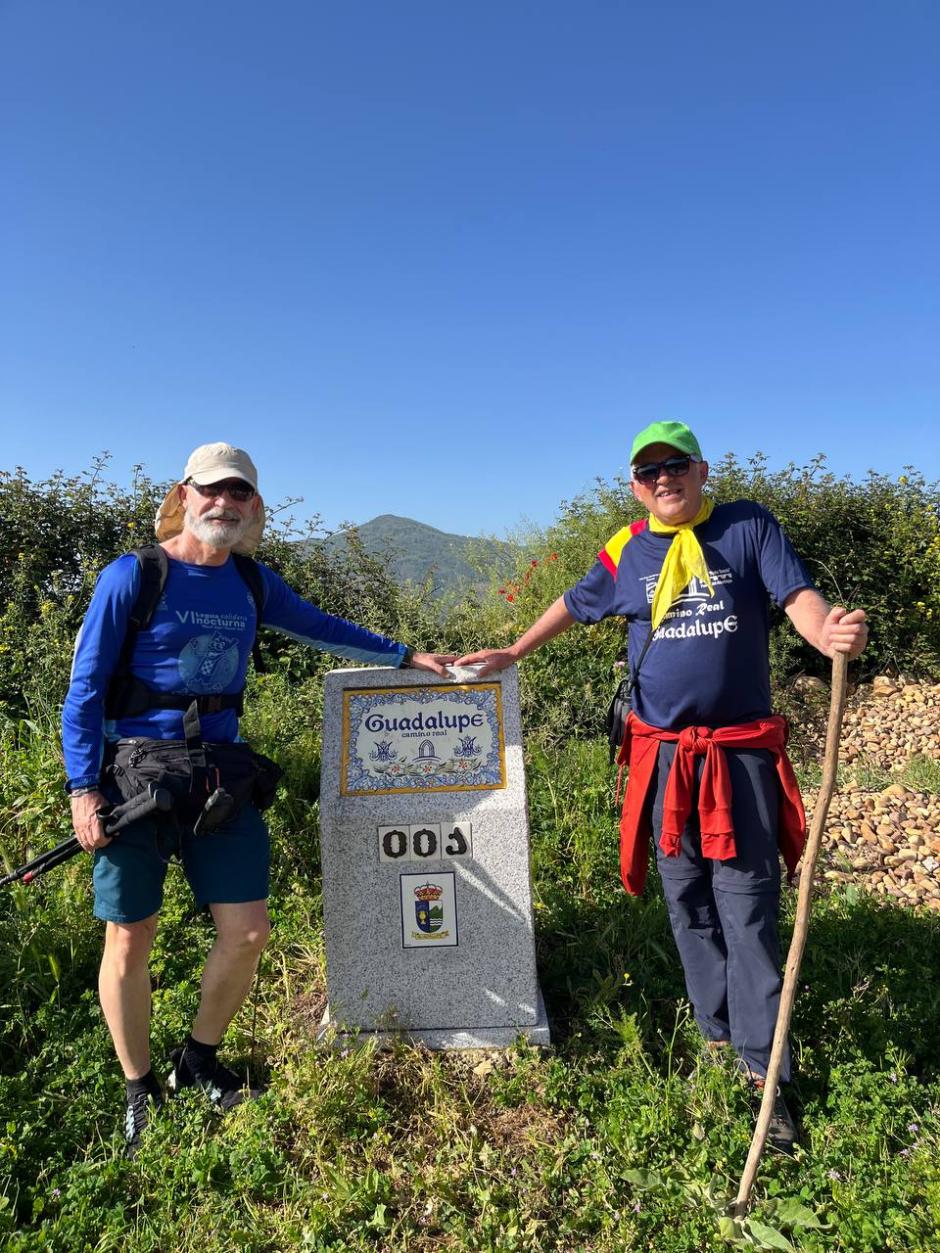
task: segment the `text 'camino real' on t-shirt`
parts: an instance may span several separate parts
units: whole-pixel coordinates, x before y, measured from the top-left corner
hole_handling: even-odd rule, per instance
[[[769,595],[780,605],[793,591],[813,585],[778,521],[764,508],[747,500],[716,506],[710,518],[696,529],[714,591],[693,577],[655,633],[641,666],[631,701],[641,719],[663,729],[677,730],[689,725],[724,726],[753,720],[771,713],[768,649],[769,629]],[[655,534],[647,528],[632,537],[623,549],[615,575],[600,561],[563,597],[568,611],[577,621],[591,625],[613,615],[628,619],[629,661],[632,673],[650,634],[653,594],[672,536]]]

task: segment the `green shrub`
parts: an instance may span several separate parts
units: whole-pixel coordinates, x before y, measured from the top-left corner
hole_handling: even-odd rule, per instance
[[[929,484],[914,470],[896,480],[872,473],[861,483],[828,472],[823,458],[771,472],[760,455],[743,464],[729,454],[710,469],[709,492],[718,503],[744,498],[763,504],[780,520],[822,594],[831,602],[867,609],[872,638],[860,664],[862,675],[893,669],[923,676],[940,676],[940,484]],[[558,519],[520,555],[514,576],[496,588],[496,606],[488,603],[492,647],[513,642],[555,598],[587,572],[603,544],[620,528],[643,514],[625,479],[599,481],[592,492],[562,504]],[[613,667],[623,649],[626,631],[618,619],[584,630],[575,629],[529,657],[522,669],[527,726],[555,738],[571,733],[597,735],[617,676]],[[801,672],[824,676],[830,663],[798,636],[779,608],[772,612],[771,657],[773,680],[780,686]]]
[[[0,710],[27,715],[33,697],[62,700],[66,690],[73,643],[100,569],[127,550],[154,541],[153,520],[168,485],[152,482],[139,467],[129,490],[104,480],[106,458],[100,458],[89,473],[75,476],[56,475],[34,483],[22,469],[0,473]],[[281,574],[299,593],[324,609],[422,649],[433,648],[442,633],[471,644],[469,629],[460,630],[473,610],[470,606],[453,605],[454,628],[445,628],[426,588],[402,588],[392,579],[386,562],[365,552],[353,537],[349,545],[350,556],[334,555],[311,539],[318,529],[316,520],[301,529],[275,507],[257,556]],[[270,666],[298,682],[320,675],[336,661],[302,644],[271,632],[262,632],[262,652]]]
[[[570,742],[571,733],[595,730],[611,686],[623,625],[613,622],[557,639],[522,666],[538,960],[555,1041],[551,1053],[517,1046],[488,1068],[458,1055],[430,1056],[418,1050],[320,1052],[311,1043],[325,1001],[317,830],[322,689],[318,676],[334,661],[277,636],[265,641],[271,672],[251,678],[245,734],[285,765],[287,783],[271,811],[274,933],[257,985],[226,1039],[227,1056],[271,1063],[271,1093],[220,1121],[193,1092],[167,1105],[134,1164],[122,1160],[119,1128],[123,1088],[93,989],[101,927],[91,917],[90,860],[82,855],[34,885],[0,891],[0,1245],[13,1251],[91,1249],[305,1249],[656,1250],[690,1253],[716,1247],[752,1133],[746,1093],[731,1065],[704,1056],[687,1008],[663,902],[654,890],[638,901],[620,892],[610,773],[602,744]],[[861,1253],[935,1247],[940,1210],[940,1089],[935,1044],[940,1028],[937,982],[923,975],[940,964],[940,918],[869,899],[854,889],[818,899],[794,1022],[805,1149],[796,1161],[765,1155],[749,1227],[734,1237],[741,1246]],[[1,478],[0,855],[11,866],[67,833],[57,719],[74,635],[98,569],[130,543],[145,541],[160,489],[140,476],[129,493],[90,477],[33,484],[21,472]],[[937,672],[936,490],[918,480],[849,484],[812,469],[775,475],[727,461],[715,470],[714,491],[760,498],[781,516],[810,562],[828,552],[826,575],[850,599],[858,569],[858,601],[874,609],[874,662]],[[295,546],[289,522],[271,526],[262,556],[321,605],[415,644],[462,650],[510,641],[587,569],[600,545],[635,512],[626,484],[615,482],[563,507],[553,528],[521,546],[517,574],[440,611],[423,589],[391,585],[383,566],[359,554],[347,564]],[[193,915],[188,888],[173,867],[152,962],[154,1058],[158,1066],[191,1023],[211,929]],[[775,656],[780,676],[813,659],[780,631]],[[937,782],[922,761],[911,767],[929,788]],[[919,612],[888,604],[899,588]],[[784,901],[784,932],[791,926],[792,895]],[[872,531],[842,535],[861,518]]]

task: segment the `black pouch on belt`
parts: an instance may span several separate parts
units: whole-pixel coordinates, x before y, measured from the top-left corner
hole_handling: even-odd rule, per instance
[[[185,740],[133,738],[119,740],[112,749],[106,771],[124,800],[131,800],[153,784],[167,789],[174,798],[173,813],[181,824],[192,827],[199,834],[217,827],[238,813],[249,802],[262,811],[273,802],[282,771],[276,763],[242,743],[206,743],[202,741],[197,708],[192,704],[183,717]]]
[[[633,685],[633,679],[631,675],[619,683],[609,706],[605,721],[605,727],[607,734],[609,749],[609,762],[613,763],[622,742],[626,719],[630,709],[630,696]]]

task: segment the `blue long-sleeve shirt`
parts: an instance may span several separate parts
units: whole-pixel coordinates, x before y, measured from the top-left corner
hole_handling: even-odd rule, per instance
[[[138,633],[130,664],[131,672],[156,691],[198,695],[210,693],[234,694],[242,690],[257,625],[254,598],[231,558],[220,566],[195,565],[170,558],[166,585],[149,625]],[[182,711],[154,708],[134,717],[106,720],[104,704],[108,686],[117,665],[140,584],[140,566],[135,556],[128,552],[102,570],[76,642],[70,684],[62,712],[63,748],[69,790],[98,784],[105,739],[131,737],[182,739]],[[323,611],[297,595],[274,571],[259,562],[264,589],[262,624],[316,647],[356,662],[399,666],[405,654],[404,645]],[[238,717],[233,709],[200,715],[205,740],[228,743],[238,738]]]

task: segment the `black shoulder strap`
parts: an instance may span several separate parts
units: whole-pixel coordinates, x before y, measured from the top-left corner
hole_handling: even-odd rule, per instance
[[[264,583],[258,564],[254,559],[245,554],[233,552],[232,556],[239,574],[248,587],[255,604],[256,614],[256,623],[255,636],[252,642],[251,652],[256,671],[263,674],[267,668],[262,657],[257,636],[261,623],[264,605]]]
[[[264,605],[264,584],[258,564],[254,559],[245,554],[233,552],[232,556],[239,574],[247,585],[255,603],[259,625]]]
[[[132,550],[140,568],[140,584],[131,615],[115,674],[128,671],[138,633],[149,625],[161,597],[168,576],[168,559],[164,550],[158,543]]]
[[[650,632],[645,641],[636,663],[632,671],[630,679],[630,691],[638,685],[640,669],[650,647],[654,640],[655,633],[651,624]]]
[[[167,580],[169,564],[165,550],[158,544],[151,544],[132,550],[139,563],[141,572],[141,584],[132,614],[132,622],[137,631],[148,626],[158,604]]]
[[[609,763],[612,765],[623,738],[625,722],[630,709],[632,692],[638,683],[640,669],[654,638],[652,626],[634,667],[618,685],[609,707],[606,720],[609,748]]]
[[[122,716],[130,700],[130,688],[132,684],[131,661],[137,637],[140,631],[148,625],[157,607],[165,585],[168,573],[168,559],[164,550],[158,543],[131,550],[138,563],[140,578],[137,595],[130,614],[127,628],[117,663],[113,672],[105,700],[106,715],[111,718]]]

